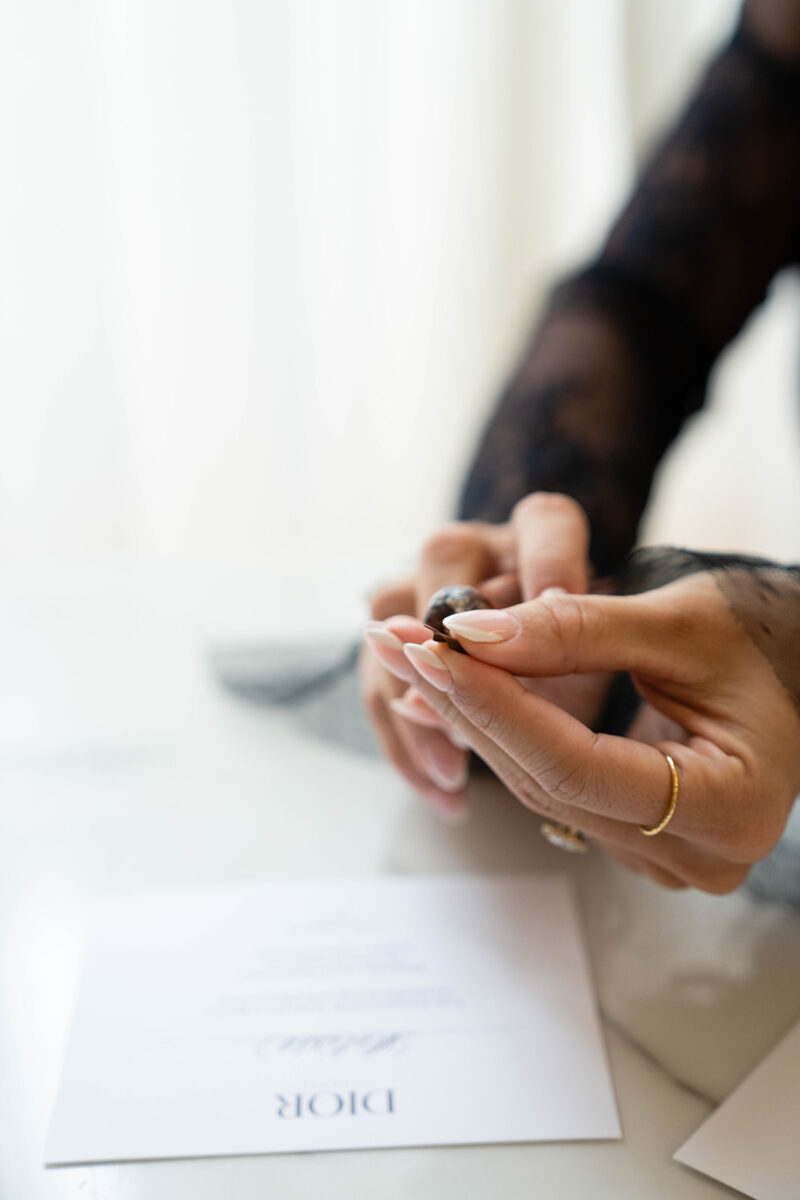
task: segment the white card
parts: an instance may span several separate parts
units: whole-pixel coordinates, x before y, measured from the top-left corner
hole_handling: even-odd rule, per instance
[[[800,1021],[676,1153],[675,1159],[759,1200],[797,1200],[800,1195]]]
[[[565,877],[396,877],[162,892],[111,901],[101,913],[78,1002],[46,1150],[47,1165],[157,1158],[423,1145],[617,1138],[621,1133],[571,885]]]

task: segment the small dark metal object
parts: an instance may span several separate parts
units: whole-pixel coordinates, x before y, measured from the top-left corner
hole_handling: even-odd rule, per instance
[[[491,608],[489,601],[474,588],[461,585],[453,585],[441,589],[432,596],[423,622],[432,632],[434,641],[446,643],[449,648],[462,653],[466,652],[443,624],[444,618],[456,613]]]

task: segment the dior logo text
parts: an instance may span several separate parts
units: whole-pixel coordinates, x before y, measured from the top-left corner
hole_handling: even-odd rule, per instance
[[[275,1094],[277,1117],[287,1119],[296,1119],[306,1117],[327,1118],[339,1116],[389,1115],[394,1113],[394,1098],[393,1089],[377,1088],[365,1092],[325,1090],[307,1094],[299,1093]]]

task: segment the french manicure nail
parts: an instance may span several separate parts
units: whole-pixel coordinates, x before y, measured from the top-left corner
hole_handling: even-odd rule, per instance
[[[364,632],[365,640],[382,665],[392,674],[404,682],[411,682],[414,677],[414,673],[403,653],[403,644],[401,639],[380,624],[376,623],[365,628]]]
[[[435,713],[419,705],[410,703],[403,697],[398,697],[389,701],[389,707],[400,716],[419,726],[441,730],[448,739],[460,750],[467,751],[471,749],[470,744],[457,733],[447,725],[443,727],[441,718]]]
[[[389,701],[390,708],[400,716],[418,725],[430,728],[440,728],[441,720],[438,715],[419,706],[409,703],[404,697],[396,697]]]
[[[426,646],[408,642],[403,648],[405,654],[412,665],[427,681],[440,690],[446,692],[452,688],[452,676],[449,669],[438,655]]]
[[[457,638],[478,643],[498,643],[514,637],[519,627],[514,617],[504,610],[483,609],[454,614],[443,619],[447,630]]]
[[[468,764],[464,754],[446,741],[440,740],[423,743],[417,749],[425,768],[426,774],[441,789],[448,792],[459,793],[463,791],[468,781]]]
[[[370,644],[376,644],[386,648],[401,651],[403,646],[402,642],[397,636],[380,624],[377,623],[366,626],[364,633],[367,640]]]

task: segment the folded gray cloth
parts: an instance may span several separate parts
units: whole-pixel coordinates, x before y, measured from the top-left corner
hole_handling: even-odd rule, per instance
[[[360,699],[356,669],[359,642],[338,639],[294,644],[283,642],[213,647],[209,653],[210,664],[218,680],[227,690],[252,703],[282,708],[307,732],[320,739],[362,754],[377,755],[379,748]]]
[[[800,910],[800,841],[795,833],[789,828],[769,856],[754,866],[745,885],[748,891],[758,899],[774,903],[780,903],[792,908]]]

